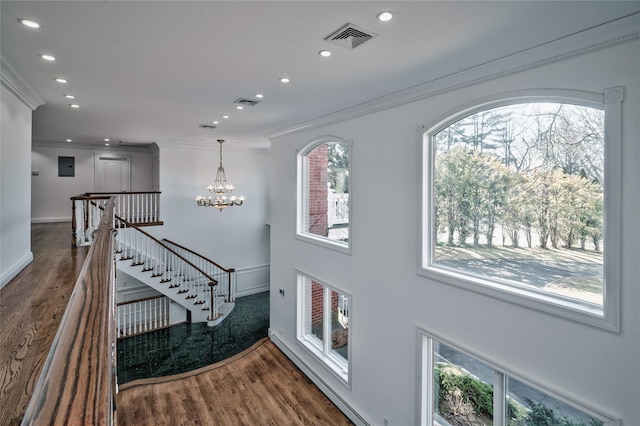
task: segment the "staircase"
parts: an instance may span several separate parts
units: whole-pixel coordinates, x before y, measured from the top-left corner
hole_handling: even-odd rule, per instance
[[[212,327],[224,320],[235,306],[235,270],[226,268],[183,246],[168,240],[160,241],[142,229],[141,225],[150,226],[149,216],[158,217],[157,212],[151,213],[133,211],[128,219],[114,214],[114,226],[117,230],[115,243],[116,251],[115,257],[117,270],[125,273],[147,285],[189,311],[187,317],[192,322],[205,322]],[[74,207],[74,216],[79,213],[81,220],[73,220],[74,245],[91,245],[93,230],[91,224],[98,223],[107,196],[101,194],[97,196],[72,197],[82,205]],[[118,326],[120,337],[128,335],[123,329],[130,327],[133,321],[137,324],[153,322],[142,317],[147,314],[146,309],[139,312],[118,313],[118,319],[126,318],[127,326]],[[132,327],[137,330],[134,334],[153,330],[145,327]],[[126,200],[126,194],[119,194],[115,201]],[[140,218],[144,222],[136,224],[136,218]],[[162,224],[158,221],[153,221],[153,225]],[[78,223],[86,226],[77,227]],[[132,309],[130,303],[127,309]]]

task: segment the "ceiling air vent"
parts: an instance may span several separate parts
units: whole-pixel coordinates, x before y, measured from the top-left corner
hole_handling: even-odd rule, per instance
[[[233,103],[245,106],[254,106],[261,102],[258,100],[256,100],[243,98],[239,98]]]
[[[376,36],[377,35],[350,23],[348,23],[335,32],[325,38],[325,40],[341,46],[353,49]]]
[[[215,129],[217,126],[209,124],[202,124],[198,126],[200,127],[198,128]]]

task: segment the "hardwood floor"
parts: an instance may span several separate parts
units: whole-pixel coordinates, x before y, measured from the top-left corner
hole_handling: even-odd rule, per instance
[[[265,340],[239,355],[223,362],[181,375],[133,382],[121,386],[117,401],[117,424],[154,425],[194,424],[237,425],[287,425],[298,424],[321,425],[350,425],[350,421],[270,341]],[[32,250],[35,260],[0,291],[0,425],[19,425],[22,419],[88,250],[85,246],[71,250],[70,223],[34,224],[32,228]]]
[[[267,337],[246,351],[225,361],[184,374],[162,378],[137,380],[121,386],[117,402],[117,418],[120,425],[326,425],[352,425],[345,416]]]
[[[35,260],[23,270],[0,291],[0,425],[18,425],[21,421],[38,378],[81,268],[88,249],[84,247],[71,250],[71,223],[32,224],[32,252]]]

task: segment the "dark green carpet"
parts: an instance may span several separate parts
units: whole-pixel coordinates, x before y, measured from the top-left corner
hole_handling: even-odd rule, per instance
[[[206,323],[184,324],[153,332],[118,340],[117,344],[118,360],[118,383],[123,384],[137,379],[166,376],[186,372],[218,362],[241,352],[268,335],[269,317],[269,291],[236,299],[235,308],[221,324],[215,327],[209,327]]]

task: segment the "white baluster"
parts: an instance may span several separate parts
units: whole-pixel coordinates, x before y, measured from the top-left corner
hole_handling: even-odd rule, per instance
[[[121,335],[120,331],[122,323],[121,315],[121,311],[120,306],[117,306],[116,309],[116,316],[117,320],[116,331],[116,338],[120,337]]]
[[[168,302],[167,304],[168,298],[164,297],[163,298],[161,302],[161,326],[166,328],[167,322],[166,318],[168,317]]]

